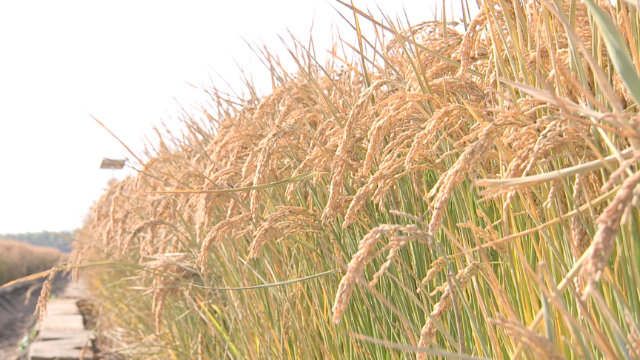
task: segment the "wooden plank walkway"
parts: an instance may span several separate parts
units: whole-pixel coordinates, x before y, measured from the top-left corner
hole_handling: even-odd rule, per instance
[[[76,283],[71,282],[61,296],[50,301],[47,308],[47,314],[38,328],[38,335],[36,339],[29,347],[27,358],[31,360],[68,360],[93,359],[92,344],[95,337],[91,331],[85,329],[83,318],[77,306],[79,300],[89,297],[89,292],[83,287],[82,282]]]
[[[0,360],[26,360],[26,354],[22,355],[19,348],[19,344],[31,330],[35,324],[36,319],[33,315],[37,303],[44,278],[40,278],[15,284],[7,287],[0,288]],[[68,277],[64,274],[59,274],[54,281],[51,293],[57,296],[60,296],[69,282]]]

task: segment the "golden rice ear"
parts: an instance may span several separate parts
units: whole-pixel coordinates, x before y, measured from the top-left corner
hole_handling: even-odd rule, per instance
[[[437,231],[440,226],[446,205],[449,200],[454,187],[458,185],[466,178],[469,171],[488,151],[491,147],[495,146],[494,140],[500,130],[500,127],[506,125],[499,122],[495,122],[490,124],[485,125],[478,136],[478,140],[472,146],[468,147],[449,170],[444,173],[427,196],[433,199],[431,206],[433,209],[433,214],[429,224],[428,233],[432,236],[437,235]]]
[[[434,279],[437,274],[442,270],[445,268],[446,264],[444,257],[439,257],[439,258],[433,261],[430,265],[429,269],[426,274],[424,278],[422,279],[421,284],[422,286],[426,286],[427,283]],[[418,287],[415,291],[419,293],[421,291],[421,287]]]
[[[282,238],[291,234],[310,232],[318,232],[321,227],[317,220],[316,216],[305,208],[301,207],[279,206],[276,211],[266,216],[264,221],[256,231],[254,235],[254,239],[248,249],[249,253],[248,258],[253,259],[257,258],[261,249],[270,239],[277,238]]]
[[[520,321],[513,319],[508,319],[498,313],[496,319],[490,319],[489,322],[494,325],[498,326],[506,331],[510,336],[513,339],[524,345],[527,349],[537,356],[541,358],[553,360],[566,360],[565,356],[561,354],[551,341],[541,334],[531,330],[520,323]]]
[[[340,208],[341,208],[339,199],[343,195],[344,179],[347,163],[353,154],[355,145],[353,139],[355,128],[362,119],[370,103],[372,94],[381,87],[388,84],[388,80],[381,80],[373,84],[359,95],[358,101],[352,108],[347,121],[342,130],[342,136],[331,165],[331,181],[329,197],[322,216],[322,221],[326,223],[335,219]]]
[[[451,296],[460,296],[459,293],[456,295],[452,293],[453,291],[450,286],[451,282],[450,281],[442,285],[442,289],[443,293],[439,301],[435,305],[420,333],[420,339],[417,347],[426,347],[433,341],[437,328],[434,322],[440,320],[446,311],[450,310],[453,306],[454,302]],[[459,285],[457,289],[462,290],[468,285],[470,281],[480,270],[480,262],[473,262],[457,273],[456,278]],[[416,358],[419,360],[426,360],[426,354],[418,354]]]
[[[229,232],[249,226],[251,219],[251,214],[245,213],[222,221],[213,227],[202,241],[200,252],[194,265],[202,271],[205,271],[207,267],[207,260],[211,246],[220,242],[221,238],[225,236]]]
[[[630,330],[629,331],[628,338],[629,344],[628,348],[630,352],[633,359],[640,359],[640,329],[635,321],[633,315],[629,311],[625,310],[624,316],[628,326]]]
[[[347,228],[354,222],[362,208],[366,200],[370,199],[379,189],[382,190],[382,186],[394,178],[404,166],[404,162],[402,158],[398,158],[391,162],[385,162],[376,173],[369,180],[366,185],[360,188],[351,202],[347,211],[343,225],[343,227]]]
[[[381,227],[372,230],[362,239],[358,247],[358,251],[352,258],[348,266],[347,274],[342,279],[338,287],[332,311],[333,315],[332,320],[335,324],[339,323],[345,311],[350,300],[356,282],[361,276],[363,270],[374,252],[377,243],[382,233],[387,231],[389,227]]]
[[[616,237],[619,232],[623,217],[628,210],[635,196],[634,193],[636,188],[640,183],[640,171],[634,173],[625,180],[611,203],[606,208],[602,214],[598,217],[597,222],[598,228],[591,244],[587,251],[588,255],[585,261],[585,265],[582,272],[585,276],[585,298],[592,289],[595,283],[599,281],[611,253],[615,244]]]
[[[571,248],[574,261],[577,261],[588,248],[591,242],[591,239],[584,224],[586,218],[585,214],[578,214],[571,219]],[[586,203],[587,195],[585,187],[585,179],[584,175],[580,174],[576,176],[574,186],[573,198],[575,207],[578,208]]]
[[[334,303],[332,321],[337,324],[341,319],[345,312],[352,295],[353,289],[357,281],[361,281],[364,269],[371,260],[375,252],[376,246],[382,235],[397,232],[402,232],[413,237],[392,237],[390,240],[392,244],[392,249],[389,256],[390,261],[399,247],[412,240],[420,240],[426,243],[430,239],[429,235],[414,225],[407,226],[399,225],[380,225],[369,232],[359,243],[357,253],[352,256],[347,268],[347,272],[343,277],[339,284]],[[374,275],[374,285],[380,275],[385,271],[389,264],[385,264],[381,268],[379,272]]]
[[[49,301],[51,293],[52,286],[56,276],[58,272],[62,270],[62,266],[58,265],[52,268],[43,283],[42,287],[34,313],[38,313],[38,323],[39,325],[47,314],[47,305]]]
[[[272,157],[272,153],[277,149],[279,141],[290,136],[298,130],[297,126],[289,125],[284,126],[280,125],[276,125],[271,129],[269,133],[260,143],[259,148],[261,149],[257,160],[256,170],[253,179],[253,186],[262,185],[267,178],[267,173]],[[261,190],[251,190],[251,212],[255,221],[260,216],[258,213],[260,205],[260,201],[262,196]]]

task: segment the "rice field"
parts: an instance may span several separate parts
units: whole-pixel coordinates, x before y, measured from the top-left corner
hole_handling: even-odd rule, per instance
[[[34,274],[47,270],[67,259],[67,255],[61,253],[58,249],[50,247],[37,246],[13,240],[0,239],[0,285]]]
[[[478,13],[472,17],[468,7],[458,23],[438,20],[415,24],[375,16],[345,3],[336,4],[358,34],[355,42],[337,40],[323,63],[309,43],[292,39],[288,47],[299,68],[289,72],[267,49],[255,49],[272,72],[273,92],[262,98],[248,85],[240,98],[207,87],[211,99],[198,116],[182,118],[183,133],[160,132],[145,154],[132,154],[138,174],[111,185],[95,206],[91,218],[77,236],[73,258],[75,266],[101,265],[88,268],[101,304],[99,327],[110,351],[132,359],[539,359],[640,359],[640,238],[638,205],[640,120],[637,103],[640,98],[640,20],[637,1],[555,0],[526,1],[480,0]],[[367,37],[363,27],[375,29]]]

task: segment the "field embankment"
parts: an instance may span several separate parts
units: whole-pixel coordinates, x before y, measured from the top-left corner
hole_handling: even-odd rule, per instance
[[[484,0],[476,17],[465,16],[459,25],[436,20],[408,27],[349,8],[355,29],[372,25],[374,37],[336,45],[325,66],[318,63],[303,41],[290,47],[299,67],[296,73],[285,72],[274,56],[265,51],[264,60],[273,71],[274,89],[268,96],[237,99],[210,89],[213,107],[195,118],[185,118],[183,135],[165,134],[140,165],[140,173],[112,185],[98,201],[78,243],[78,262],[110,262],[92,273],[102,304],[102,329],[107,343],[131,358],[332,359],[463,358],[640,359],[640,217],[638,211],[640,120],[637,102],[640,97],[640,16],[634,4],[586,1],[525,2]]]

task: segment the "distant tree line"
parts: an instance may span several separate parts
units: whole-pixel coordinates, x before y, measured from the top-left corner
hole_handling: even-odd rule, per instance
[[[11,234],[0,234],[0,239],[14,240],[38,246],[45,246],[57,248],[59,250],[64,253],[70,253],[72,249],[71,243],[76,234],[72,231],[62,231],[58,233],[65,236],[61,236],[57,234],[48,232],[29,233]]]

